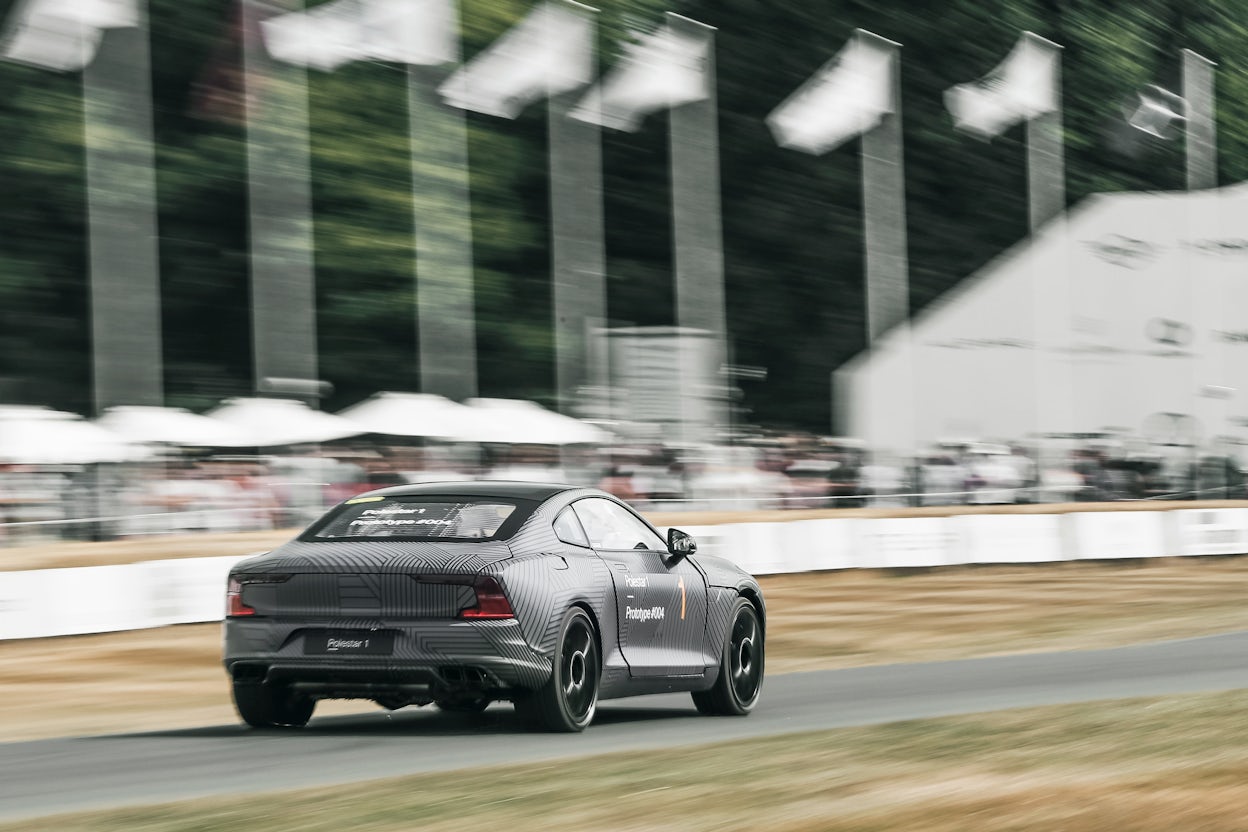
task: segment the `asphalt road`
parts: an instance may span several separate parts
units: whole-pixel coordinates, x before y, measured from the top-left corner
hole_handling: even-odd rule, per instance
[[[76,810],[158,802],[210,795],[280,790],[486,765],[553,759],[624,750],[648,749],[1019,707],[1118,698],[1248,688],[1248,632],[1107,650],[1023,655],[959,661],[884,666],[772,676],[766,680],[762,702],[749,718],[710,718],[697,715],[687,695],[664,695],[602,703],[596,722],[580,736],[527,733],[508,705],[494,705],[481,716],[449,715],[430,708],[315,719],[302,731],[252,731],[233,725],[133,734],[84,737],[0,744],[0,819],[15,819]]]

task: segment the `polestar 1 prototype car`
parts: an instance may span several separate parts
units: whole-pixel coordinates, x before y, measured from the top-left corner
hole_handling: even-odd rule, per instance
[[[450,711],[481,711],[493,701],[511,701],[519,715],[549,731],[581,731],[591,722],[600,699],[674,691],[689,692],[699,712],[717,715],[747,715],[759,700],[764,674],[766,609],[759,583],[728,560],[697,554],[692,536],[672,528],[665,539],[629,506],[601,490],[513,481],[400,485],[359,495],[336,506],[292,542],[237,564],[229,575],[223,656],[240,718],[253,727],[303,726],[320,699],[361,698],[391,709],[431,704]]]

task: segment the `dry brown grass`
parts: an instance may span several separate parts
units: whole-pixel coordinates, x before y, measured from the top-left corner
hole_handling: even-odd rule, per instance
[[[1033,566],[968,566],[892,573],[868,570],[763,577],[762,581],[769,612],[768,653],[769,671],[780,672],[908,661],[922,661],[1046,650],[1086,649],[1186,637],[1248,628],[1248,556],[1222,558],[1170,559],[1112,563],[1067,562]]]
[[[795,832],[1014,830],[1020,832],[1131,830],[1142,832],[1243,832],[1248,801],[1248,700],[1242,694],[1224,693],[1031,709],[664,750],[436,774],[272,795],[240,802],[232,797],[41,819],[32,826],[0,825],[5,832],[26,828],[112,832],[116,830],[180,830],[206,832],[259,828],[274,832],[306,832],[495,829],[529,832],[596,830],[691,832],[762,829]]]
[[[1248,557],[1099,564],[1091,563],[956,568],[908,573],[856,571],[763,577],[762,582],[768,603],[768,670],[773,673],[893,662],[955,658],[1026,651],[1093,648],[1248,628]],[[228,723],[235,720],[220,659],[220,625],[202,624],[116,634],[0,642],[0,676],[5,682],[0,704],[0,740]],[[322,703],[320,715],[373,709],[367,702]]]

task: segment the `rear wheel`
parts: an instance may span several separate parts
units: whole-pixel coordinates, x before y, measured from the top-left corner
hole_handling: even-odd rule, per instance
[[[598,697],[601,666],[594,624],[584,609],[572,608],[564,617],[555,651],[552,673],[546,684],[528,696],[516,701],[516,710],[522,717],[534,721],[547,730],[554,732],[579,732],[589,725],[595,714]]]
[[[765,648],[764,632],[756,609],[746,598],[737,598],[721,659],[719,675],[714,686],[708,691],[692,692],[692,699],[700,713],[711,715],[744,715],[752,710],[760,696],[764,672]]]
[[[236,709],[245,723],[254,728],[281,727],[302,727],[308,722],[315,708],[316,701],[310,697],[297,694],[285,687],[264,684],[233,682],[233,696]]]

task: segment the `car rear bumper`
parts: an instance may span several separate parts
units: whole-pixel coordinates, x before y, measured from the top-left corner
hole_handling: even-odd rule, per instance
[[[284,685],[317,698],[386,698],[403,697],[418,701],[450,697],[483,695],[498,698],[539,688],[551,674],[551,658],[530,647],[515,619],[492,621],[429,620],[400,622],[320,619],[255,618],[227,619],[224,628],[224,665],[235,682]],[[309,654],[310,634],[327,631],[355,634],[393,632],[393,649],[387,654]]]

